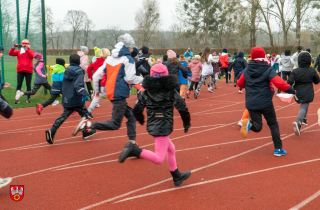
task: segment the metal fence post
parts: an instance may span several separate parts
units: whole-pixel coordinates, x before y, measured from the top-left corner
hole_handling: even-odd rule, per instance
[[[47,48],[46,43],[46,28],[45,11],[45,0],[41,0],[42,19],[42,38],[43,54],[43,60],[46,67],[47,63],[47,56],[46,52]],[[47,89],[44,90],[45,94],[47,94]]]
[[[31,0],[28,0],[28,9],[27,13],[26,28],[25,35],[25,39],[27,39],[28,34],[29,20],[30,10],[31,4]]]
[[[22,44],[19,42],[21,42],[20,31],[20,20],[19,5],[19,0],[16,0],[16,5],[17,19],[17,40],[18,44]]]
[[[0,1],[0,45],[3,46],[3,39],[2,24],[2,13],[1,4],[1,0]],[[5,82],[4,67],[4,59],[2,55],[1,62],[1,67],[2,81],[0,82]]]

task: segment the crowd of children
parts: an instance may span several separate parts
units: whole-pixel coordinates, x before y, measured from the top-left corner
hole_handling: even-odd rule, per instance
[[[239,123],[241,136],[246,138],[250,130],[259,133],[262,129],[262,114],[270,129],[274,146],[274,156],[280,156],[288,154],[283,148],[275,110],[272,100],[274,94],[273,85],[280,91],[295,95],[296,102],[300,104],[300,108],[297,119],[293,124],[295,134],[299,137],[301,125],[307,125],[307,114],[309,105],[314,99],[313,85],[320,82],[319,76],[313,67],[312,58],[310,51],[302,51],[302,47],[298,46],[298,51],[291,57],[291,50],[286,50],[283,55],[266,55],[264,49],[257,47],[253,48],[249,57],[245,59],[244,52],[235,53],[233,58],[226,48],[222,53],[211,52],[210,46],[203,48],[199,55],[194,55],[190,48],[183,56],[169,49],[162,59],[155,60],[148,47],[144,46],[138,50],[132,37],[128,33],[120,36],[112,52],[105,48],[94,48],[95,54],[90,65],[88,55],[89,49],[83,45],[79,53],[70,55],[70,65],[65,69],[65,60],[57,58],[52,74],[52,86],[48,83],[46,70],[41,54],[31,51],[29,43],[26,39],[21,51],[10,50],[9,55],[18,56],[18,60],[26,57],[35,59],[33,69],[35,76],[33,89],[22,93],[19,82],[15,99],[17,103],[22,96],[34,95],[42,86],[49,90],[51,95],[50,99],[43,103],[36,105],[36,112],[40,115],[44,108],[51,104],[56,103],[57,98],[62,95],[63,114],[55,120],[51,128],[45,131],[47,143],[53,144],[55,135],[58,129],[71,114],[78,112],[82,118],[71,135],[75,136],[81,131],[83,139],[87,139],[95,134],[97,130],[119,130],[124,117],[128,119],[126,124],[128,139],[119,157],[119,162],[123,163],[128,157],[144,158],[156,164],[163,163],[166,155],[174,185],[178,186],[191,175],[191,171],[179,172],[175,155],[175,147],[169,136],[173,131],[173,117],[174,107],[178,110],[181,116],[186,134],[191,126],[191,118],[186,103],[192,92],[196,100],[199,96],[203,85],[207,84],[209,92],[214,93],[213,88],[217,89],[216,81],[225,76],[227,83],[233,83],[234,87],[238,86],[240,95],[245,88],[246,109]],[[147,108],[147,132],[155,138],[155,152],[139,148],[136,142],[136,121],[144,126],[145,120],[143,112]],[[112,104],[112,120],[92,122],[94,107],[99,107],[99,101],[105,95]],[[0,78],[0,114],[6,118],[10,118],[12,114],[12,108],[1,95],[1,88],[11,86],[6,83],[2,83]],[[131,87],[138,87],[142,85],[138,90],[138,101],[132,109],[125,100],[130,96]],[[11,178],[0,179],[0,187],[10,184]],[[93,100],[87,110],[85,103],[89,99]],[[314,66],[320,68],[320,55]],[[0,45],[0,58],[4,48]],[[19,64],[20,70],[26,69]],[[319,126],[320,124],[320,108],[319,110]],[[230,81],[233,74],[234,82]],[[30,70],[28,65],[28,74]]]

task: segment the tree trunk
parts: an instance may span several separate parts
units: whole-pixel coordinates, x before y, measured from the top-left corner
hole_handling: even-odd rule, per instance
[[[256,24],[255,26],[256,20],[256,0],[251,0],[251,24],[250,39],[251,39],[250,42],[250,47],[252,48],[256,46]]]
[[[296,46],[299,46],[300,45],[301,33],[301,0],[296,0],[296,2],[297,6],[296,4],[297,13],[296,11],[297,18],[296,33]]]

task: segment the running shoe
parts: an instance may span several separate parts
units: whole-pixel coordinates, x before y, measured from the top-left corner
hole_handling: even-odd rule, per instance
[[[14,104],[19,104],[21,102],[19,100],[15,100]]]
[[[85,131],[89,126],[87,124],[92,122],[88,121],[84,116],[79,122],[74,131],[72,134],[74,136],[76,136],[78,132],[83,131]]]
[[[243,138],[246,138],[252,125],[249,119],[247,118],[248,119],[244,119],[242,125],[241,130],[240,128],[240,133]]]
[[[287,154],[287,151],[280,149],[275,149],[274,152],[274,156],[279,156],[277,157],[283,156]]]
[[[242,118],[238,123],[237,125],[240,127],[242,127],[243,122]]]
[[[41,113],[43,109],[42,105],[41,104],[37,104],[36,107],[36,111],[38,115],[41,115]]]
[[[181,185],[183,181],[187,180],[191,175],[191,172],[187,170],[188,171],[182,172],[181,172],[177,169],[174,171],[170,171],[171,174],[173,179],[174,185],[177,186]]]
[[[19,90],[17,90],[15,98],[15,100],[19,100],[20,98],[21,97],[25,94]]]
[[[28,103],[32,103],[30,98],[28,98],[26,102]]]
[[[196,89],[194,92],[194,98],[197,99],[198,95],[198,91]]]
[[[9,184],[12,180],[13,179],[9,177],[7,178],[3,178],[5,179],[0,178],[0,188],[1,188]]]
[[[292,123],[294,130],[294,132],[296,136],[300,136],[300,133],[301,123],[297,121],[298,122],[293,122],[293,125]]]
[[[186,96],[188,99],[191,93],[191,91],[189,89],[186,94]]]
[[[244,92],[240,90],[239,89],[239,94],[242,94]]]
[[[99,104],[97,104],[96,107],[97,108],[101,107],[101,105]]]
[[[55,106],[59,104],[59,100],[55,100],[52,104],[52,106]]]
[[[96,134],[96,130],[95,129],[91,129],[90,131],[83,132],[83,139],[85,139],[85,140],[92,136]]]
[[[217,85],[216,84],[214,85],[215,89],[217,89]]]
[[[94,118],[91,113],[92,112],[88,112],[88,115],[89,119],[93,119]]]
[[[46,132],[46,140],[49,144],[53,144],[54,141],[53,141],[56,131],[57,130],[53,130],[52,128],[48,130],[46,130],[45,134]]]
[[[307,119],[306,118],[304,119],[303,120],[301,124],[304,125],[309,125],[307,123]]]
[[[213,89],[212,88],[208,88],[208,91],[212,93],[214,93]]]

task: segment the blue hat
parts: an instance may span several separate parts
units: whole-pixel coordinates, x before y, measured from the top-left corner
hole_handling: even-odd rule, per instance
[[[0,45],[0,52],[4,50],[3,46]]]

